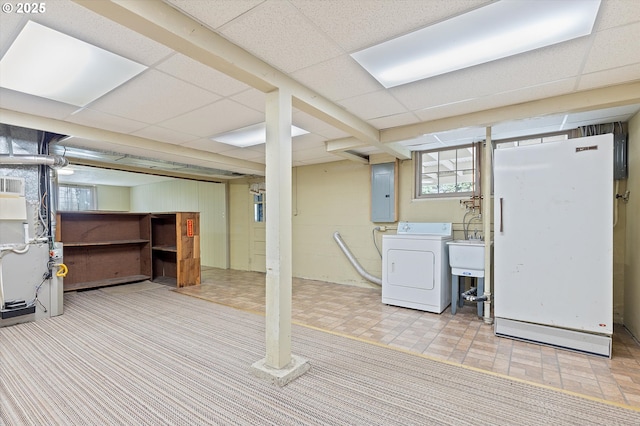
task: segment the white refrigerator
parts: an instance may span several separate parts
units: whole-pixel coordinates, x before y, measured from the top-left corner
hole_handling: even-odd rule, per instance
[[[495,334],[610,357],[613,323],[613,134],[608,134],[564,141],[495,150],[494,162],[494,296]]]

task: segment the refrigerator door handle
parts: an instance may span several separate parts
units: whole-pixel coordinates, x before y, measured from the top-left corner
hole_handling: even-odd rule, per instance
[[[501,196],[499,203],[499,211],[500,223],[499,230],[502,234],[503,230],[503,199]]]

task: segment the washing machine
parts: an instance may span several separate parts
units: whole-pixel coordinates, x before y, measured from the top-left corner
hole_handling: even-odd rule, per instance
[[[436,313],[442,313],[451,303],[451,273],[448,257],[447,242],[452,240],[452,223],[429,223],[399,222],[397,235],[384,235],[382,239],[382,303]]]

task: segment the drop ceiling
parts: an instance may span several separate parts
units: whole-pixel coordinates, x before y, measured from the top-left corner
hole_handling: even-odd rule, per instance
[[[59,144],[74,162],[72,152],[94,152],[103,163],[134,162],[141,168],[156,168],[151,161],[217,171],[220,179],[264,174],[264,145],[240,148],[210,140],[210,136],[265,121],[265,92],[279,86],[293,89],[300,102],[294,103],[293,124],[311,132],[293,139],[293,165],[301,166],[385,153],[404,158],[410,150],[453,145],[484,139],[486,125],[492,126],[494,139],[563,130],[589,124],[627,120],[640,110],[640,3],[634,0],[603,0],[592,35],[391,89],[385,89],[349,56],[356,51],[490,3],[483,0],[424,1],[314,0],[158,0],[126,3],[58,0],[47,2],[46,13],[34,15],[3,13],[0,17],[0,56],[4,54],[29,19],[147,66],[147,71],[82,108],[0,88],[0,122],[75,136]],[[167,32],[153,26],[161,22]]]

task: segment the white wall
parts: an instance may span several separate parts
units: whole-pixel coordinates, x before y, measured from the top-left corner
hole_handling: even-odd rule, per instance
[[[222,268],[228,268],[228,244],[226,184],[193,181],[187,180],[174,180],[154,184],[142,185],[131,188],[130,206],[132,212],[200,212],[200,220],[201,261],[202,265]]]
[[[251,212],[252,206],[248,190],[248,184],[240,182],[235,182],[231,181],[229,185],[229,210],[234,213],[229,215],[229,246],[230,244],[229,258],[230,268],[238,270],[250,270],[250,256],[248,255],[250,247],[249,227],[252,219]]]
[[[130,187],[100,185],[96,185],[97,207],[98,210],[109,211],[118,211],[125,212],[130,210]]]

